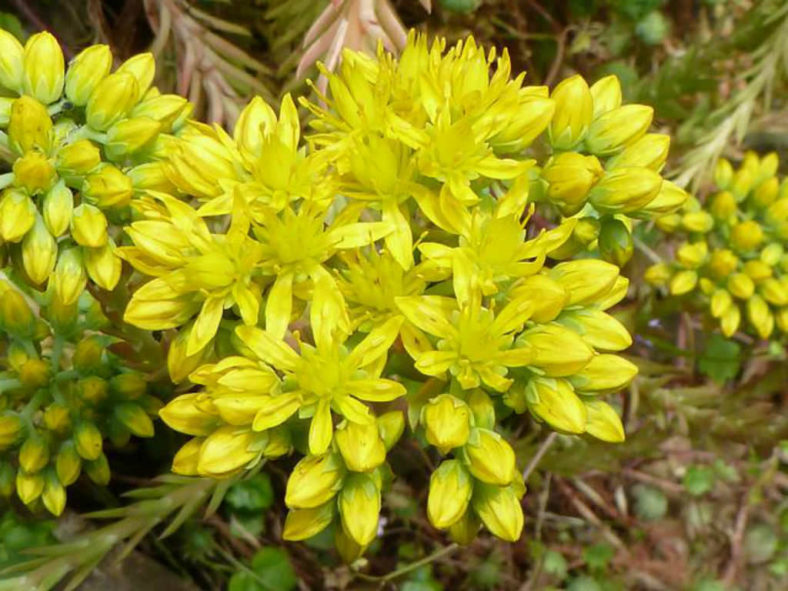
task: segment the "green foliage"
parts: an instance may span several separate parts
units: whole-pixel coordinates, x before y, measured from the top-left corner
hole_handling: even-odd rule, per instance
[[[635,512],[639,519],[649,521],[658,520],[664,517],[667,512],[668,506],[668,502],[667,498],[662,491],[654,487],[643,485],[638,485],[633,488],[633,493],[636,499],[635,506]]]
[[[683,479],[683,484],[688,493],[694,496],[701,496],[711,491],[715,483],[715,474],[712,468],[707,466],[696,465],[688,467]]]
[[[734,378],[740,372],[742,347],[736,342],[717,334],[712,334],[698,361],[698,367],[701,373],[711,378],[717,382],[723,383]]]
[[[297,587],[297,578],[286,551],[280,548],[272,547],[265,547],[258,551],[252,559],[250,567],[235,573],[230,579],[228,591],[289,591]]]

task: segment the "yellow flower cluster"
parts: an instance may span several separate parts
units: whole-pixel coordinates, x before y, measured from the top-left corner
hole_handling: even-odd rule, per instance
[[[94,332],[101,312],[91,309],[81,312],[75,306],[63,310],[56,305],[35,315],[25,294],[5,280],[0,280],[0,494],[6,498],[15,492],[24,504],[34,509],[42,504],[51,514],[58,515],[63,511],[66,500],[66,487],[76,481],[82,470],[97,484],[106,484],[110,478],[110,469],[102,449],[105,436],[118,446],[126,445],[131,435],[148,438],[153,435],[152,416],[156,415],[160,406],[158,399],[146,393],[147,385],[141,374],[124,368],[122,360],[106,350],[114,340]]]
[[[12,154],[13,171],[0,176],[0,263],[7,259],[32,287],[47,288],[66,306],[76,301],[89,280],[102,289],[111,290],[118,284],[122,263],[115,253],[120,225],[128,214],[123,211],[137,191],[169,186],[156,156],[166,150],[161,134],[179,129],[191,111],[191,105],[182,97],[161,94],[151,86],[156,68],[152,54],[140,54],[129,59],[112,72],[113,57],[107,45],[93,45],[82,52],[65,69],[63,54],[54,36],[45,32],[31,36],[24,47],[9,33],[0,29],[0,145]]]
[[[337,547],[347,560],[358,556],[377,535],[382,493],[393,477],[385,455],[405,430],[404,404],[411,429],[445,458],[432,476],[427,510],[431,522],[461,542],[472,540],[482,524],[501,539],[517,540],[524,524],[520,500],[525,491],[515,457],[497,417],[527,412],[564,434],[587,434],[606,441],[623,441],[625,433],[615,409],[599,397],[625,387],[636,376],[636,366],[615,354],[631,345],[628,331],[605,311],[626,296],[628,283],[615,264],[591,258],[548,265],[548,257],[568,252],[580,226],[590,217],[651,215],[647,205],[664,197],[667,212],[684,199],[657,175],[668,144],[644,134],[651,117],[619,106],[618,82],[607,78],[596,103],[563,96],[579,79],[563,84],[550,96],[546,88],[522,86],[523,75],[511,79],[508,55],[485,54],[471,39],[452,48],[413,35],[399,60],[381,51],[377,58],[347,51],[338,74],[327,73],[329,94],[320,105],[304,102],[314,116],[305,146],[294,102],[286,96],[278,114],[256,97],[241,114],[232,136],[218,128],[190,122],[169,145],[164,170],[176,191],[151,191],[134,203],[140,216],[126,228],[133,245],[119,248],[119,254],[150,279],[135,291],[124,316],[127,322],[148,330],[178,329],[167,355],[172,380],[198,386],[167,404],[159,414],[169,426],[193,437],[177,454],[172,469],[184,475],[227,476],[296,450],[304,456],[291,473],[284,501],[290,509],[283,534],[289,539],[305,539],[336,522]],[[551,162],[579,147],[610,159],[580,204],[552,230],[528,233],[527,222],[549,191],[529,147],[540,135],[556,150]],[[610,217],[627,227],[628,217]]]
[[[720,160],[715,171],[716,190],[703,203],[693,198],[682,211],[658,219],[657,224],[664,232],[682,235],[686,240],[677,246],[674,261],[653,265],[646,273],[646,279],[654,285],[666,286],[673,297],[693,293],[700,294],[712,317],[719,322],[722,332],[729,337],[741,328],[762,339],[781,338],[788,333],[788,192],[788,179],[779,180],[777,173],[779,164],[777,155],[772,153],[762,158],[748,151],[739,169],[735,170],[727,160]]]

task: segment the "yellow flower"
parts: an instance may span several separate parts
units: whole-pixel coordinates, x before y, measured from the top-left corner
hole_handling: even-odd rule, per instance
[[[365,474],[354,474],[348,476],[338,496],[338,504],[343,530],[354,541],[361,546],[365,546],[373,541],[377,533],[381,500],[380,491],[371,477]]]
[[[515,491],[513,486],[507,486],[503,487],[480,483],[475,486],[472,502],[472,507],[489,531],[501,539],[512,542],[517,541],[520,537],[524,523],[524,518],[519,496]]]
[[[293,389],[274,397],[270,410],[263,406],[255,418],[254,429],[270,428],[284,421],[301,408],[302,415],[307,410],[312,416],[309,433],[309,452],[318,455],[327,451],[333,437],[332,410],[345,417],[348,421],[365,425],[375,424],[375,418],[370,409],[363,401],[380,402],[392,400],[403,395],[406,389],[396,381],[379,378],[382,367],[377,361],[385,357],[398,332],[400,321],[393,319],[371,332],[351,350],[343,344],[348,336],[337,330],[336,321],[329,316],[317,316],[313,329],[316,342],[315,347],[300,341],[298,353],[278,337],[265,330],[249,326],[238,327],[235,332],[254,355],[280,372],[293,384]],[[283,412],[272,412],[284,407]]]
[[[451,449],[463,446],[468,440],[471,430],[471,411],[466,403],[449,394],[443,394],[432,399],[421,409],[421,422],[425,428],[425,433],[428,443],[435,446],[444,454],[448,453]]]
[[[440,529],[446,529],[461,519],[468,507],[473,490],[473,482],[470,474],[459,460],[454,459],[443,461],[430,477],[429,494],[427,504],[427,513],[431,524]]]
[[[509,388],[513,380],[505,377],[509,367],[522,367],[530,364],[534,356],[532,348],[515,346],[514,337],[528,320],[533,306],[529,299],[523,298],[511,301],[496,314],[492,311],[477,304],[459,308],[455,299],[438,296],[398,297],[397,303],[405,317],[419,328],[437,338],[436,349],[421,352],[416,355],[416,369],[427,375],[442,377],[448,369],[464,389],[478,388],[482,382],[497,391],[503,392]]]

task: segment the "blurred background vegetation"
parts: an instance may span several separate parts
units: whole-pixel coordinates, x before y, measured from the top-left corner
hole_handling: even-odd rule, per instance
[[[622,399],[628,442],[618,446],[560,436],[507,434],[521,456],[535,458],[527,468],[526,529],[521,541],[511,545],[483,536],[466,548],[451,547],[420,511],[433,459],[402,445],[391,456],[401,477],[389,492],[386,535],[373,544],[363,564],[343,565],[334,551],[331,531],[303,544],[283,544],[281,495],[287,475],[274,469],[225,486],[193,491],[201,502],[214,495],[213,511],[178,514],[178,529],[164,541],[157,526],[171,516],[167,500],[175,484],[150,481],[167,470],[178,437],[164,429],[135,449],[115,452],[110,490],[79,482],[70,513],[56,522],[3,504],[0,516],[0,570],[26,560],[25,551],[58,541],[87,539],[102,524],[76,515],[101,509],[112,524],[141,519],[150,535],[129,540],[132,553],[122,564],[112,554],[83,584],[85,589],[229,589],[233,591],[308,589],[400,589],[407,591],[478,589],[567,589],[578,591],[626,589],[759,590],[788,588],[788,386],[785,348],[711,337],[686,311],[659,299],[640,280],[655,236],[647,226],[639,229],[637,255],[630,264],[634,298],[617,313],[637,337],[630,354],[642,373]],[[413,27],[456,40],[472,33],[483,45],[509,49],[515,71],[525,70],[531,84],[550,84],[576,71],[592,81],[610,73],[620,76],[626,100],[654,105],[658,130],[674,137],[669,172],[682,185],[701,192],[719,155],[740,161],[745,150],[776,151],[787,164],[788,1],[778,0],[345,0],[332,3],[351,22],[348,31],[318,20],[330,4],[323,0],[0,0],[0,25],[21,38],[47,28],[62,42],[67,58],[93,42],[108,43],[120,59],[150,48],[159,57],[158,85],[195,100],[201,118],[230,126],[247,97],[258,93],[273,102],[286,91],[309,93],[304,77],[317,78],[316,60],[333,66],[341,46],[374,48],[379,39],[396,46],[404,31]],[[121,495],[139,487],[151,487],[130,510]],[[364,26],[370,9],[384,26],[378,30]]]

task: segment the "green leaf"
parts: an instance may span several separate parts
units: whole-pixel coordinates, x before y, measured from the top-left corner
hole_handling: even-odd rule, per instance
[[[225,502],[232,510],[240,512],[255,511],[261,511],[267,509],[272,505],[274,498],[273,492],[269,476],[265,472],[248,479],[239,481],[230,487],[225,497]]]
[[[648,521],[658,520],[665,516],[668,508],[668,500],[661,490],[653,487],[642,485],[638,485],[633,488],[633,493],[635,497],[635,512],[638,517],[643,520]]]
[[[228,591],[289,591],[297,587],[297,578],[286,551],[280,548],[266,547],[256,553],[251,562],[250,572],[245,571],[238,571],[230,579]]]
[[[741,363],[741,348],[739,344],[733,341],[729,340],[718,334],[714,334],[709,339],[698,363],[698,367],[701,372],[715,381],[721,383],[733,378],[738,374]]]
[[[715,474],[712,468],[705,466],[690,466],[684,476],[683,480],[683,484],[686,490],[693,496],[700,496],[710,491],[714,485],[715,481]]]
[[[551,550],[547,550],[544,555],[543,570],[547,573],[555,576],[560,579],[565,578],[568,570],[568,563],[561,553]]]
[[[754,564],[761,564],[770,560],[774,555],[777,549],[779,541],[772,527],[762,523],[754,525],[748,530],[745,536],[744,543],[745,554],[749,563]]]
[[[567,591],[602,591],[602,588],[594,578],[589,576],[579,576],[572,580],[567,587]]]
[[[605,569],[610,561],[615,555],[615,551],[613,547],[607,544],[597,544],[588,547],[583,550],[582,556],[588,567],[592,570],[601,571]]]

